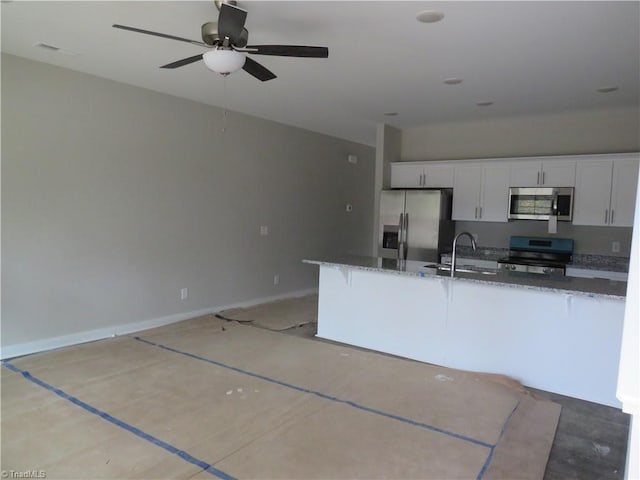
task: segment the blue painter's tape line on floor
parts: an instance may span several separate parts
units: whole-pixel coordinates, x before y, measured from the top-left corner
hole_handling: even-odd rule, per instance
[[[519,400],[516,405],[506,419],[503,425],[501,432],[495,445],[492,446],[488,456],[476,479],[477,480],[482,480],[492,460],[495,449],[505,432],[508,424],[511,418],[520,404]]]
[[[179,350],[135,336],[133,338],[140,342],[198,360],[240,373],[304,393],[311,394],[324,399],[343,404],[371,413],[382,416],[425,429],[459,439],[463,441],[484,447],[492,450],[495,446],[486,442],[453,432],[431,425],[393,414],[368,407],[349,400],[345,400],[314,390],[309,389],[291,384],[256,373],[245,370],[197,355]]]
[[[235,480],[235,478],[205,462],[194,457],[186,452],[151,435],[88,404],[72,396],[61,390],[50,385],[42,380],[15,366],[8,361],[2,361],[2,366],[16,373],[20,374],[29,381],[47,390],[97,416],[161,448],[206,471],[212,475],[223,480]]]

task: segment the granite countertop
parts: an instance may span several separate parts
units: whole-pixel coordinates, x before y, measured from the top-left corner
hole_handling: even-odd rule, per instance
[[[627,282],[618,281],[596,278],[586,278],[563,276],[553,276],[516,272],[484,269],[463,272],[457,271],[454,278],[450,278],[450,272],[433,267],[429,267],[429,262],[407,260],[400,265],[395,259],[385,259],[378,257],[354,256],[343,256],[329,259],[304,259],[304,263],[326,266],[346,267],[369,271],[373,271],[428,278],[440,278],[452,281],[461,281],[529,289],[604,298],[625,299],[627,286]],[[481,270],[492,273],[481,273]]]
[[[598,255],[574,254],[573,257],[573,261],[566,267],[570,267],[583,269],[605,271],[621,272],[628,273],[630,259],[625,257],[619,257]]]

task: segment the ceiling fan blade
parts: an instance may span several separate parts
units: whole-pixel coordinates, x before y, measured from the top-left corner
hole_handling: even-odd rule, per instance
[[[130,31],[169,39],[181,41],[193,44],[195,45],[208,47],[210,46],[202,42],[184,38],[166,34],[157,32],[150,31],[133,27],[116,24],[111,25],[116,28]]]
[[[227,3],[223,3],[221,6],[218,22],[218,33],[221,38],[228,37],[233,45],[237,44],[241,42],[245,22],[247,15],[246,11],[236,6],[231,5]]]
[[[202,60],[203,56],[203,54],[199,54],[191,57],[185,58],[162,66],[159,68],[169,69],[173,69],[187,65],[193,63],[197,61]]]
[[[246,57],[245,63],[242,68],[248,73],[260,80],[264,82],[276,78],[276,75],[259,63],[248,57]]]
[[[328,47],[326,47],[283,45],[255,45],[244,47],[247,49],[247,53],[254,54],[280,56],[301,57],[328,58]]]

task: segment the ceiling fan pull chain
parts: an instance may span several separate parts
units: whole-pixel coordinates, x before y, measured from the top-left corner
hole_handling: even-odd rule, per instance
[[[224,76],[223,77],[223,124],[221,132],[224,133],[226,132],[227,122],[227,80],[228,76],[226,75]]]

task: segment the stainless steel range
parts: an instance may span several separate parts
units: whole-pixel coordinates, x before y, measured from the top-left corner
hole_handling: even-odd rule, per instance
[[[574,243],[572,239],[513,236],[510,239],[510,247],[509,256],[498,260],[498,268],[501,270],[551,275],[565,275],[567,263],[571,262],[573,253]]]

